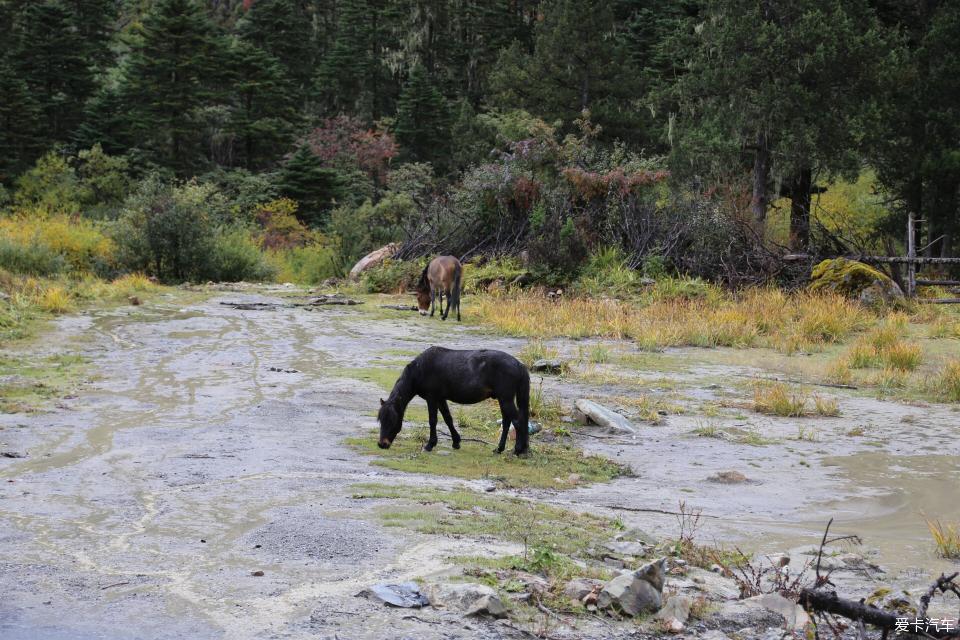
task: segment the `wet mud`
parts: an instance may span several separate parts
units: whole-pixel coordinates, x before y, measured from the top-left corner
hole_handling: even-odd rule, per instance
[[[527,341],[493,336],[476,328],[367,305],[326,307],[311,312],[282,306],[268,312],[221,305],[222,300],[275,304],[287,301],[272,290],[229,293],[183,305],[174,297],[150,305],[67,316],[30,349],[43,354],[79,353],[90,361],[90,378],[78,392],[46,413],[0,415],[0,449],[26,453],[24,458],[0,458],[0,637],[13,640],[75,638],[493,638],[521,636],[502,623],[468,620],[428,608],[414,614],[355,597],[372,582],[408,580],[453,572],[447,557],[496,551],[497,543],[432,537],[383,526],[371,501],[353,500],[351,487],[359,482],[449,487],[450,480],[386,471],[341,441],[375,428],[374,411],[383,389],[373,382],[344,377],[344,370],[397,365],[431,343],[458,348],[492,347],[516,353]],[[575,435],[582,447],[630,465],[636,475],[568,491],[518,490],[526,497],[622,518],[625,523],[664,537],[675,533],[678,500],[703,511],[702,538],[762,551],[777,551],[817,541],[827,518],[836,516],[835,530],[860,533],[882,567],[922,583],[945,563],[935,558],[922,516],[960,521],[959,415],[944,405],[911,406],[839,391],[840,418],[780,419],[748,413],[710,418],[718,427],[760,431],[773,442],[759,446],[694,435],[705,419],[694,411],[666,417],[659,426],[640,423],[637,436]],[[733,375],[756,373],[755,369],[704,362],[694,349],[648,357],[634,372],[638,378],[671,378],[671,389],[582,384],[568,379],[543,378],[544,389],[570,405],[575,398],[650,393],[693,405],[741,390]],[[711,475],[736,469],[754,482],[733,485],[710,482]],[[799,425],[817,429],[817,439],[797,439]],[[559,341],[554,346],[572,355],[583,343]],[[865,437],[844,435],[857,424],[865,427]]]

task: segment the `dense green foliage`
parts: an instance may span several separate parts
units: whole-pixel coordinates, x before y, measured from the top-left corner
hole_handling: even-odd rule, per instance
[[[280,275],[318,281],[385,242],[400,241],[402,258],[437,251],[462,255],[523,253],[534,276],[561,282],[582,271],[598,251],[616,251],[618,270],[650,264],[734,283],[784,276],[769,258],[782,248],[825,255],[899,243],[908,211],[925,221],[920,246],[950,256],[956,247],[960,181],[960,4],[952,0],[685,0],[667,3],[648,0],[235,0],[0,1],[0,116],[0,206],[14,215],[77,215],[100,221],[121,254],[115,269],[142,269],[164,280],[270,276],[267,261]],[[281,218],[302,226],[284,245],[258,212],[283,196],[295,204]],[[20,248],[3,247],[11,262],[37,272],[57,268],[40,254],[32,267]],[[861,183],[870,177],[851,202],[849,185]],[[790,221],[777,222],[781,199]],[[864,202],[863,189],[873,189],[876,201]],[[870,221],[849,221],[868,209]]]

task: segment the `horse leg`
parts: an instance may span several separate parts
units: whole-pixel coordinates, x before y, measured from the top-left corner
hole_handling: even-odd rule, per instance
[[[439,404],[439,409],[444,421],[449,429],[452,441],[452,445],[454,449],[460,449],[461,437],[455,428],[448,404],[446,400],[441,400]]]
[[[445,291],[447,301],[447,307],[445,312],[442,305],[442,301],[444,296],[444,291],[441,289],[441,319],[445,321],[449,312],[451,301],[449,291]]]
[[[436,402],[428,400],[429,423],[430,429],[430,434],[429,439],[424,448],[425,451],[430,452],[436,445],[438,440],[436,427],[437,425],[437,414],[438,406]]]
[[[431,303],[430,316],[433,318],[436,304],[437,292],[436,290],[431,288]]]
[[[502,429],[500,439],[495,453],[502,453],[505,448],[508,435],[511,425],[515,422],[518,411],[511,398],[502,397],[497,399],[501,410],[502,420]]]

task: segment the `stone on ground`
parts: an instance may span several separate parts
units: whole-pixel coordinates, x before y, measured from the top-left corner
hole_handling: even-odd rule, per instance
[[[873,267],[863,263],[843,258],[836,258],[822,261],[812,268],[810,287],[812,291],[830,291],[859,301],[868,305],[893,304],[904,297],[902,290],[892,279]]]
[[[575,403],[575,409],[581,416],[602,427],[621,432],[632,434],[636,433],[635,429],[631,421],[622,415],[600,404],[590,400],[584,399],[578,399]]]
[[[507,609],[495,591],[486,585],[471,583],[445,584],[445,583],[431,585],[427,590],[427,596],[432,606],[460,612],[466,616],[478,616],[487,615],[497,618],[507,617]]]
[[[602,609],[608,609],[627,616],[631,616],[658,611],[662,604],[662,592],[667,559],[662,559],[649,563],[632,573],[624,573],[605,584],[598,597],[597,606]]]

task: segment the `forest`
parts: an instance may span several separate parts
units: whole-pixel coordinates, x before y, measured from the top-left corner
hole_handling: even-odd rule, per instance
[[[389,242],[398,242],[400,259],[441,252],[464,258],[521,258],[533,277],[547,283],[569,282],[599,260],[649,275],[674,272],[732,285],[799,282],[809,276],[809,262],[788,269],[778,258],[787,252],[818,256],[902,252],[906,216],[921,220],[919,246],[930,256],[954,256],[960,179],[960,4],[950,0],[675,0],[208,0],[1,0],[0,13],[0,182],[0,268],[42,276],[80,270],[107,277],[139,271],[167,282],[256,279],[314,284],[345,272],[358,257]]]

